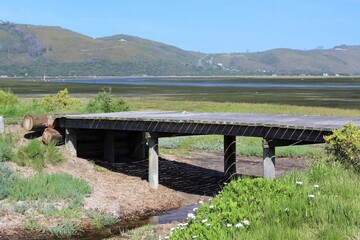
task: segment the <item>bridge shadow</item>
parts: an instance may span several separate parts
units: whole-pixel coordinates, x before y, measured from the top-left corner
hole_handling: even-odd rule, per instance
[[[224,185],[225,179],[222,171],[218,171],[185,163],[168,160],[163,158],[159,158],[159,183],[164,186],[180,192],[208,196],[214,196],[221,190]],[[95,163],[110,170],[132,176],[139,177],[144,180],[148,180],[148,159],[141,161],[132,161],[117,163],[110,163],[102,161],[98,161]]]

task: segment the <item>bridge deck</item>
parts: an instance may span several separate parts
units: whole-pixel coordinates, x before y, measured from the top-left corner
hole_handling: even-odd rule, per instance
[[[135,111],[133,112],[109,113],[92,114],[70,115],[65,115],[61,116],[61,126],[67,128],[76,128],[99,129],[117,130],[140,131],[164,133],[169,133],[205,135],[212,134],[235,136],[248,136],[261,137],[267,139],[278,139],[300,141],[312,143],[320,143],[324,141],[323,136],[331,133],[333,129],[341,128],[346,122],[352,122],[360,127],[360,118],[338,117],[331,117],[307,115],[256,114],[238,113],[200,113],[151,111]]]
[[[90,131],[95,130],[102,130],[106,132],[104,136],[104,158],[114,162],[115,157],[116,143],[115,131],[126,132],[132,135],[128,140],[137,146],[133,152],[137,159],[144,159],[146,155],[145,150],[149,147],[149,181],[151,186],[157,189],[158,183],[158,138],[185,135],[206,135],[215,134],[224,136],[224,167],[225,177],[232,177],[236,172],[236,136],[250,136],[263,138],[263,176],[269,178],[275,177],[275,147],[289,145],[323,143],[325,135],[331,134],[334,129],[342,128],[348,122],[352,122],[360,128],[360,118],[299,115],[228,113],[197,113],[153,111],[136,111],[132,112],[69,115],[57,116],[58,126],[66,129],[66,146],[76,155],[77,137],[77,131],[86,129]]]

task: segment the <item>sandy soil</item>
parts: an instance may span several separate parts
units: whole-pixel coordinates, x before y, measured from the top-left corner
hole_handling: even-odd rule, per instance
[[[84,210],[92,210],[115,215],[121,220],[139,218],[168,210],[195,203],[205,196],[210,199],[224,186],[222,153],[193,152],[187,156],[162,155],[159,164],[160,180],[160,187],[156,190],[150,188],[146,180],[147,176],[147,161],[124,163],[117,163],[111,164],[104,162],[97,162],[97,165],[85,159],[70,156],[62,145],[59,149],[68,159],[62,164],[55,166],[47,166],[45,171],[49,173],[67,173],[87,181],[93,187],[93,192],[90,196],[85,198]],[[26,220],[24,216],[13,211],[13,207],[6,200],[0,202],[0,239],[29,239],[28,233],[23,231],[23,225]],[[245,175],[262,176],[262,160],[254,157],[238,157],[237,162],[237,172]],[[295,159],[283,159],[276,159],[277,167],[277,176],[294,169],[305,170],[309,160]],[[11,125],[6,128],[6,132],[12,132],[17,136],[16,147],[27,142],[31,138],[40,136],[25,133],[19,125]],[[35,171],[29,168],[20,167],[12,163],[8,163],[11,167],[24,177],[34,175]],[[50,219],[43,218],[42,222],[50,224],[62,219]],[[160,226],[158,232],[166,232],[168,227]]]

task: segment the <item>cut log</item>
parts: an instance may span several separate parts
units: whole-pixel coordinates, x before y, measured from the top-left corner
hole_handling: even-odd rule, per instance
[[[23,128],[28,131],[41,131],[45,129],[46,128],[54,128],[54,117],[50,115],[27,115],[24,119],[23,124]]]
[[[42,140],[45,144],[49,144],[51,142],[55,142],[56,145],[59,145],[64,144],[64,136],[65,134],[63,130],[59,129],[58,130],[51,128],[46,128],[43,133],[42,136]]]

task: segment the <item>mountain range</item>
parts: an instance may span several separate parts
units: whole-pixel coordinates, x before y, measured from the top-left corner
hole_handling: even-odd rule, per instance
[[[340,45],[330,49],[298,50],[288,49],[275,49],[262,52],[228,53],[210,54],[183,50],[177,47],[137,37],[121,34],[100,38],[94,38],[59,27],[26,25],[0,21],[0,76],[32,77],[45,75],[50,76],[140,76],[151,75],[155,76],[166,75],[176,76],[187,75],[306,75],[360,75],[360,46]]]

